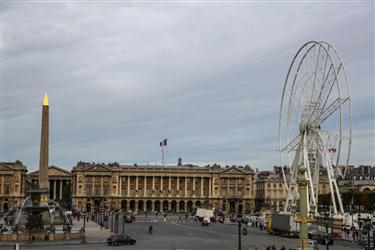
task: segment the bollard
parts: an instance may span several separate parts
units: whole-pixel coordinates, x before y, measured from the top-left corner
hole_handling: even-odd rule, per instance
[[[19,243],[16,243],[14,246],[14,250],[19,250]]]

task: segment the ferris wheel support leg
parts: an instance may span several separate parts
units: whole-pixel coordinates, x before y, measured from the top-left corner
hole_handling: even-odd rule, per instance
[[[338,200],[340,213],[341,213],[343,216],[344,212],[341,196],[338,188],[338,186],[335,178],[333,181],[335,188],[337,199]]]
[[[324,161],[326,166],[328,179],[329,179],[329,183],[332,203],[333,204],[334,214],[337,214],[337,209],[335,197],[335,193],[334,188],[332,184],[332,169],[329,161],[326,154],[325,158],[324,156],[325,160]]]
[[[316,204],[313,184],[312,179],[310,166],[308,158],[308,154],[306,144],[306,133],[304,133],[303,156],[305,168],[308,170],[304,173],[306,174],[306,179],[309,181],[310,195],[307,196],[308,200],[308,213],[310,210],[310,205],[314,204],[313,205],[315,206]]]

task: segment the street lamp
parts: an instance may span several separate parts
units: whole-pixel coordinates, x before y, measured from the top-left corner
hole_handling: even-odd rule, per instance
[[[83,228],[82,243],[85,244],[86,242],[86,238],[85,236],[86,232],[85,234],[86,219],[86,213],[83,213]]]
[[[241,224],[242,215],[240,212],[237,216],[238,220],[238,250],[241,250],[241,226],[242,222]]]
[[[119,221],[119,215],[117,211],[115,218],[115,233],[118,233]]]
[[[370,240],[371,227],[371,223],[370,222],[371,220],[368,215],[367,219],[364,219],[366,223],[365,226],[367,230],[367,236],[368,242],[367,246],[370,248],[371,243]]]
[[[126,215],[124,212],[123,216],[123,220],[122,224],[123,224],[122,232],[124,235],[125,231],[125,223]]]
[[[113,211],[111,211],[111,228],[110,232],[113,232],[114,231],[114,227],[113,229],[114,226],[114,222],[113,224],[114,217],[113,219],[114,215]]]
[[[328,234],[328,227],[330,220],[329,222],[329,218],[330,214],[327,212],[326,211],[324,219],[325,223],[326,231],[325,239],[326,249],[329,250]]]
[[[86,213],[83,213],[83,227],[85,230],[85,226],[86,222],[85,224],[86,220]]]
[[[362,214],[358,213],[358,223],[360,224],[358,224],[360,236],[362,237],[362,226],[361,215]],[[359,240],[358,238],[357,240]]]

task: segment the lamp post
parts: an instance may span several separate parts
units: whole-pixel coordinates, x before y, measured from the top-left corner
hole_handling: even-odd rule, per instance
[[[83,220],[84,218],[83,223],[83,227],[85,230],[86,218],[86,213],[83,213]]]
[[[242,226],[241,224],[242,214],[239,213],[237,216],[238,220],[238,250],[241,250],[241,226]]]
[[[370,241],[371,225],[371,220],[368,215],[367,219],[363,219],[365,222],[365,228],[367,232],[367,237],[368,243],[367,241],[367,245],[370,249],[371,242]]]
[[[327,212],[323,215],[325,215],[324,219],[325,223],[326,231],[325,239],[326,249],[329,250],[328,233],[329,217],[330,216],[328,212]]]
[[[86,220],[86,213],[83,213],[83,228],[82,243],[85,244],[86,242],[85,232]]]
[[[100,221],[100,225],[102,231],[103,225],[103,220],[104,212],[104,208],[101,212]]]
[[[119,223],[119,215],[117,211],[115,218],[115,233],[118,233]]]
[[[300,198],[299,201],[299,210],[300,214],[299,215],[295,215],[295,221],[300,223],[300,240],[297,247],[299,249],[307,250],[311,250],[312,249],[308,241],[308,223],[314,221],[314,219],[309,216],[308,211],[308,196],[307,194],[309,181],[306,179],[305,175],[306,169],[303,164],[301,164],[298,169],[298,173],[299,173],[297,181],[298,183],[298,190]]]
[[[123,220],[122,223],[123,227],[122,228],[122,232],[124,235],[125,231],[125,223],[126,215],[124,212],[123,216]]]
[[[113,229],[114,226],[114,222],[113,224],[114,217],[113,219],[114,215],[113,211],[111,211],[111,228],[110,232],[113,232],[114,231],[114,227]]]
[[[359,236],[362,237],[362,226],[361,215],[362,214],[358,213],[358,225],[359,229],[358,227],[359,231]],[[357,241],[359,240],[358,238]]]

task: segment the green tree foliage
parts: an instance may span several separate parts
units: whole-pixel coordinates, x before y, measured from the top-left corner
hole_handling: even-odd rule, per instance
[[[71,204],[72,198],[71,199],[72,190],[72,186],[69,182],[68,184],[64,185],[62,192],[62,199],[63,203],[67,204]]]

